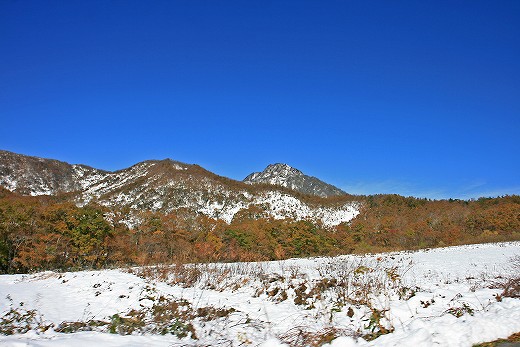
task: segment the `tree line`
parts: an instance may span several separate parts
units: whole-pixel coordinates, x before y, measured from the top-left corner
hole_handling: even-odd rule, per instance
[[[362,203],[361,213],[350,222],[329,228],[312,221],[277,220],[269,217],[261,207],[253,206],[237,213],[230,224],[182,209],[167,214],[147,211],[137,212],[125,208],[113,209],[94,204],[78,207],[65,198],[21,196],[0,188],[0,273],[28,272],[51,269],[70,270],[165,263],[227,261],[259,261],[311,256],[326,256],[342,254],[416,249],[473,243],[520,240],[520,196],[508,196],[490,199],[484,198],[473,201],[449,200],[432,201],[395,195],[378,195],[358,198]]]

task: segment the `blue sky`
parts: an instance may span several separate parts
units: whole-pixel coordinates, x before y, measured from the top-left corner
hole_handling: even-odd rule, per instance
[[[283,162],[355,194],[394,193],[433,198],[466,198],[520,193],[520,1],[65,1],[3,1],[0,7],[0,149],[114,170],[124,168],[143,160],[168,158],[200,165],[220,175],[240,180],[253,171],[260,171],[270,163]]]

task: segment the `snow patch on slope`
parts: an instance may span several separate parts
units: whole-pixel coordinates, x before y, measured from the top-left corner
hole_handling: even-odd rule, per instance
[[[106,178],[109,173],[86,167],[82,165],[76,165],[72,165],[73,171],[73,176],[80,186],[82,190],[84,190],[96,184],[100,181]]]
[[[328,227],[334,226],[344,222],[348,222],[359,214],[359,204],[355,202],[349,203],[339,207],[321,207],[313,208],[296,198],[292,196],[276,191],[270,191],[253,200],[255,205],[266,205],[271,216],[276,219],[293,218],[297,220],[310,219],[321,222]]]
[[[18,184],[18,180],[16,179],[14,179],[10,176],[2,176],[4,177],[0,177],[0,185],[11,191],[15,191],[17,188]]]
[[[80,184],[85,187],[85,189],[82,194],[83,200],[87,202],[95,198],[98,198],[105,194],[122,188],[130,182],[134,182],[140,178],[146,176],[148,172],[148,169],[154,165],[153,163],[143,162],[132,167],[128,170],[124,170],[97,176],[90,181],[86,180]],[[122,193],[119,197],[114,200],[117,202],[131,202],[131,195],[127,197]]]

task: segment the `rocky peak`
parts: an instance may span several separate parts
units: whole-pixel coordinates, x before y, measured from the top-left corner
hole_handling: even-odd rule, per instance
[[[314,195],[325,197],[346,194],[343,191],[314,177],[305,175],[301,171],[283,163],[269,164],[262,172],[256,172],[249,175],[243,181],[250,184],[257,183],[266,183],[286,187],[305,194]]]
[[[269,164],[263,172],[266,175],[271,175],[283,177],[297,176],[301,176],[304,174],[299,170],[294,168],[286,164],[282,163],[278,163],[274,164]]]

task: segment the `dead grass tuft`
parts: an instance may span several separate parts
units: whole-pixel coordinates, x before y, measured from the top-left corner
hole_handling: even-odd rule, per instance
[[[492,288],[501,289],[503,293],[496,295],[496,300],[501,302],[504,297],[515,298],[520,298],[520,255],[511,258],[511,274],[504,278],[500,278],[493,283]]]
[[[316,331],[306,327],[300,326],[302,327],[295,327],[278,337],[282,342],[287,344],[292,347],[318,347],[331,342],[338,337],[352,335],[349,330],[341,329],[334,327],[329,327]]]

